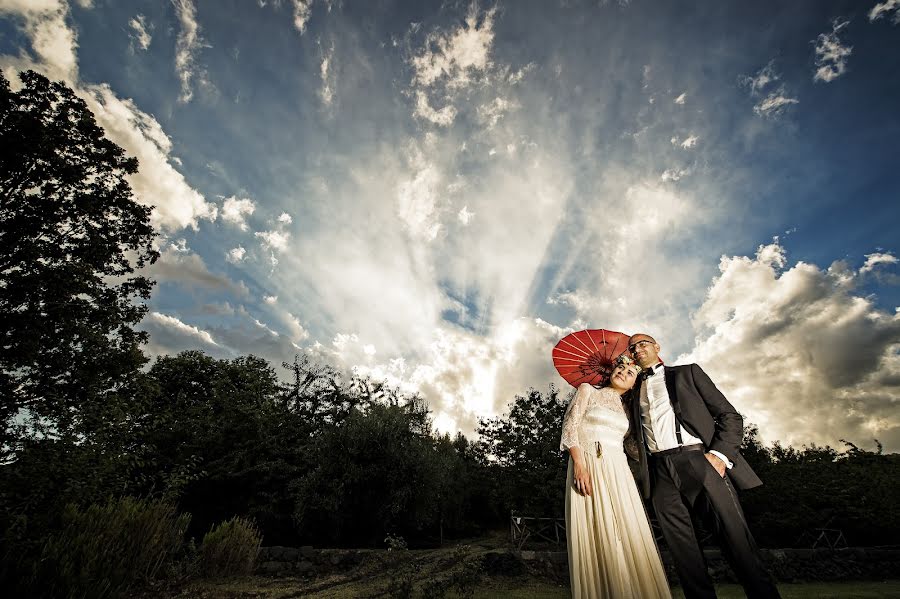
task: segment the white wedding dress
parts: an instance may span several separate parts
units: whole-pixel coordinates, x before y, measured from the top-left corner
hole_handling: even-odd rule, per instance
[[[654,599],[671,597],[665,574],[640,496],[623,450],[623,438],[628,428],[628,421],[618,393],[609,387],[597,389],[588,384],[581,384],[564,417],[561,450],[576,446],[581,448],[593,488],[592,496],[582,496],[573,485],[574,462],[569,458],[565,512],[571,588],[573,599],[613,598]]]

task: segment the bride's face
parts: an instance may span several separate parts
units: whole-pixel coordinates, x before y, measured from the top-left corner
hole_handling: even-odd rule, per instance
[[[610,381],[610,386],[614,389],[620,392],[625,392],[633,387],[637,378],[639,371],[636,365],[623,364],[619,364],[612,370]]]

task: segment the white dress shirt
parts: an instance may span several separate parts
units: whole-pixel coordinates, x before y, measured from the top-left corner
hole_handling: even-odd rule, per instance
[[[645,440],[648,448],[651,453],[677,448],[679,444],[676,434],[676,418],[665,382],[664,366],[660,363],[653,367],[655,374],[645,379],[640,388],[640,405],[643,431]],[[681,445],[689,445],[702,444],[702,440],[692,435],[682,426],[681,431],[682,441]],[[730,470],[733,465],[729,459],[720,452],[713,450],[709,452],[721,459]]]

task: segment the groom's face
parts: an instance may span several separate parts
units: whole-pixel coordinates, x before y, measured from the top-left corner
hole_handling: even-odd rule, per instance
[[[639,363],[642,368],[650,367],[658,363],[660,346],[655,341],[652,337],[642,334],[632,336],[629,340],[629,348],[635,361]]]

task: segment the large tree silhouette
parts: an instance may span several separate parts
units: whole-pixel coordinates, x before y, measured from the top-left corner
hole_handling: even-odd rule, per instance
[[[136,202],[126,177],[138,171],[137,161],[105,137],[86,104],[67,87],[30,71],[21,73],[22,89],[12,92],[8,81],[0,75],[0,336],[0,417],[3,421],[0,457],[5,463],[14,458],[25,440],[39,438],[82,440],[116,412],[107,403],[122,383],[146,361],[140,347],[147,334],[133,330],[148,309],[139,301],[147,299],[154,283],[134,270],[156,260],[149,209]]]

